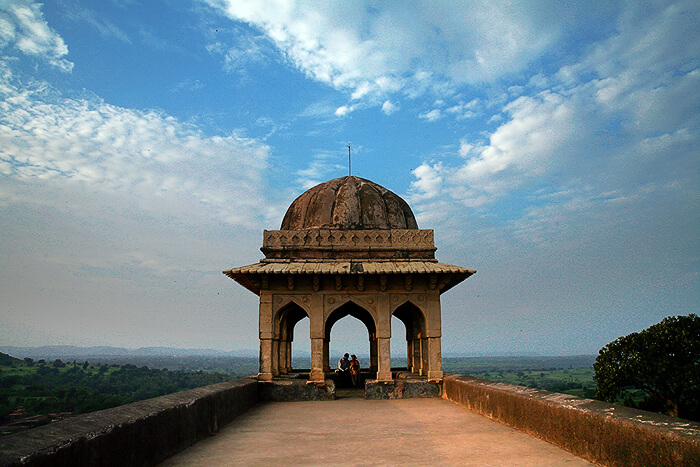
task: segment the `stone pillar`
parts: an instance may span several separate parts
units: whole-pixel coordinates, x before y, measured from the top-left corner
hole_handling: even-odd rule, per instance
[[[279,343],[279,361],[280,369],[279,367],[280,374],[286,374],[289,372],[288,363],[288,355],[287,353],[289,348],[288,346],[289,342],[286,340],[281,340]]]
[[[412,370],[411,368],[412,373],[420,375],[421,374],[422,366],[421,341],[421,340],[418,336],[412,340],[413,353],[412,360]]]
[[[325,375],[323,369],[324,362],[323,359],[323,353],[324,338],[311,338],[311,363],[310,382],[321,383],[325,381]]]
[[[323,367],[325,372],[330,372],[331,370],[330,364],[329,345],[329,339],[323,339]]]
[[[370,361],[369,372],[377,372],[378,366],[378,361],[377,340],[375,334],[371,334],[369,339],[370,349]]]
[[[407,355],[407,359],[406,370],[410,372],[412,368],[412,360],[413,350],[412,346],[413,342],[407,335],[406,341]]]
[[[393,381],[392,377],[391,368],[390,343],[390,338],[377,338],[378,358],[378,363],[377,380],[387,382]]]
[[[271,371],[274,378],[280,376],[280,347],[279,343],[280,343],[279,339],[272,339],[271,346],[272,344],[271,353],[272,356],[271,361]]]
[[[272,339],[266,339],[260,338],[260,351],[259,370],[258,379],[261,381],[272,381],[273,378],[271,361],[272,363]]]
[[[325,379],[324,366],[324,343],[325,337],[324,314],[324,299],[322,295],[316,294],[311,295],[308,313],[309,319],[311,347],[311,359],[309,383],[324,383]]]
[[[428,370],[427,375],[429,381],[439,381],[443,379],[443,372],[441,366],[441,337],[432,337],[427,339],[428,343]]]
[[[271,381],[273,377],[272,370],[272,352],[273,324],[272,295],[264,292],[260,294],[259,313],[259,333],[260,343],[259,370],[258,379],[261,381]]]
[[[428,339],[424,337],[420,338],[421,358],[421,368],[420,375],[424,376],[427,375],[428,367]]]
[[[391,373],[391,360],[390,349],[391,327],[391,309],[390,300],[391,298],[389,294],[379,294],[377,297],[377,327],[376,331],[377,347],[377,380],[387,382],[393,381]]]

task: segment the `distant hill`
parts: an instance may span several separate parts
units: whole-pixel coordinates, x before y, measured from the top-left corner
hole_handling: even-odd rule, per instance
[[[500,369],[514,371],[528,369],[532,370],[539,369],[543,369],[592,368],[593,364],[596,360],[596,355],[551,356],[502,356],[480,357],[466,357],[442,356],[443,370],[453,372],[466,372],[470,373],[479,370],[487,370],[491,371]]]
[[[36,359],[81,359],[101,357],[138,357],[153,356],[186,357],[192,356],[205,357],[258,357],[258,351],[245,349],[241,350],[226,351],[211,349],[185,349],[166,347],[144,347],[136,349],[130,349],[119,347],[100,346],[82,347],[67,345],[55,345],[53,346],[27,347],[11,346],[0,346],[0,351],[15,357],[22,358],[28,357]]]
[[[5,366],[9,366],[17,362],[22,362],[22,360],[0,352],[0,365]]]

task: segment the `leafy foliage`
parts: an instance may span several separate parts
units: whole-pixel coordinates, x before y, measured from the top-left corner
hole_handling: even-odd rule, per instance
[[[13,357],[9,355],[2,353],[0,353],[0,365],[5,366],[13,365],[13,364],[21,362],[21,360]]]
[[[686,316],[669,317],[643,331],[618,338],[601,349],[594,365],[598,399],[604,400],[644,409],[657,411],[694,420],[700,419],[700,318],[694,314]]]
[[[174,392],[203,386],[232,379],[230,375],[200,371],[193,372],[150,369],[129,364],[120,366],[97,365],[75,362],[71,364],[56,360],[52,363],[23,361],[15,359],[6,361],[9,365],[0,367],[0,423],[8,421],[11,412],[21,406],[31,415],[66,412],[84,413],[117,406]]]

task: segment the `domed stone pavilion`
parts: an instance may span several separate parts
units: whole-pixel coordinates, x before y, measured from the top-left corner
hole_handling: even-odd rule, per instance
[[[368,180],[352,176],[346,176],[325,182],[306,191],[292,203],[283,219],[280,230],[264,231],[262,251],[266,257],[258,263],[229,270],[224,273],[260,297],[259,316],[260,358],[259,380],[267,381],[292,372],[291,349],[296,324],[307,316],[310,321],[311,356],[310,382],[322,385],[330,371],[329,346],[332,326],[339,320],[349,315],[359,319],[367,328],[370,346],[370,372],[376,372],[376,381],[387,383],[392,381],[390,346],[392,315],[405,324],[408,362],[407,373],[427,377],[428,381],[440,381],[443,376],[441,360],[441,318],[440,295],[471,275],[476,271],[437,262],[432,230],[419,229],[412,211],[406,202],[394,193]]]

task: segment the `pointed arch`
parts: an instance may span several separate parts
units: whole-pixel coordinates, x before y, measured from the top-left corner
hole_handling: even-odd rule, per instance
[[[420,375],[424,375],[428,365],[426,348],[427,344],[426,335],[426,318],[421,308],[409,300],[406,300],[393,311],[392,315],[399,319],[405,325],[406,334],[407,370]]]
[[[352,316],[362,322],[367,327],[369,334],[376,334],[376,321],[373,313],[363,306],[352,300],[348,300],[338,306],[329,313],[324,324],[326,338],[329,338],[331,329],[334,324],[341,319],[347,316]]]
[[[377,324],[374,314],[368,309],[352,300],[348,300],[333,309],[326,318],[324,324],[324,367],[329,370],[330,369],[329,352],[329,347],[331,336],[331,330],[336,323],[347,316],[351,316],[363,323],[368,333],[370,361],[369,371],[377,371]]]
[[[395,308],[392,314],[402,321],[406,328],[407,339],[410,337],[414,337],[418,334],[425,334],[426,326],[426,319],[422,309],[409,300],[407,300]]]
[[[274,323],[275,345],[277,349],[272,348],[276,358],[273,358],[273,373],[277,373],[286,374],[292,371],[292,346],[294,338],[294,330],[298,322],[305,318],[309,317],[308,312],[304,307],[295,300],[289,300],[287,303],[283,304],[275,314]]]
[[[276,337],[283,338],[283,332],[293,337],[293,327],[302,319],[309,316],[308,311],[300,304],[295,300],[290,300],[279,308],[275,314],[274,320],[275,326],[274,330]]]

